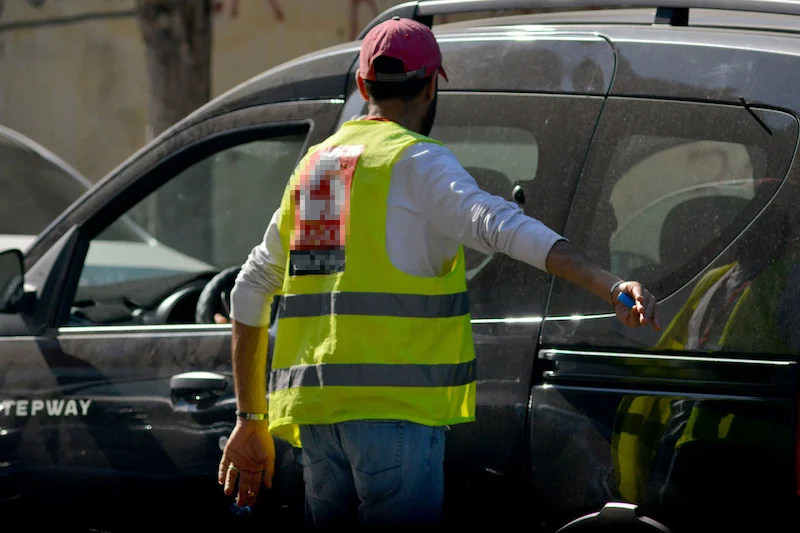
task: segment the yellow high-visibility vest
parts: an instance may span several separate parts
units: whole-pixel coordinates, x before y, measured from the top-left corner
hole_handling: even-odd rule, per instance
[[[336,134],[309,150],[294,173],[284,195],[279,225],[287,254],[286,270],[277,317],[276,343],[270,373],[269,430],[296,446],[300,446],[298,425],[335,423],[349,420],[376,419],[406,420],[426,425],[448,425],[475,420],[475,359],[467,294],[463,247],[439,277],[418,277],[401,272],[389,260],[386,243],[387,204],[393,165],[406,148],[418,142],[437,142],[388,121],[357,120],[345,123]]]

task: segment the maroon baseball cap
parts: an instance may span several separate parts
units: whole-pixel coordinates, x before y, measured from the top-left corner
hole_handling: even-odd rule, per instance
[[[394,17],[371,29],[362,42],[361,46],[359,70],[362,77],[370,81],[402,81],[429,77],[438,71],[446,81],[447,76],[442,66],[442,57],[440,49],[431,29],[427,26],[411,19]],[[373,63],[376,58],[383,56],[403,61],[404,73],[375,73]]]

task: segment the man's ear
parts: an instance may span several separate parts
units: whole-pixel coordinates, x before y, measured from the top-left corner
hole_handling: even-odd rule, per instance
[[[426,101],[429,102],[433,100],[436,95],[438,88],[438,74],[433,74],[435,75],[431,76],[427,85],[424,92]]]
[[[365,82],[363,78],[360,74],[360,70],[357,70],[355,75],[358,88],[361,95],[365,101],[369,101],[369,94],[368,94]]]

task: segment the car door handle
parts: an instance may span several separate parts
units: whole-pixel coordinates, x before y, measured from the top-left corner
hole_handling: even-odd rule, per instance
[[[170,397],[173,410],[181,412],[196,412],[211,408],[218,404],[223,398],[228,388],[228,379],[223,375],[211,372],[201,371],[194,371],[176,375],[171,378],[170,383],[171,393]]]
[[[211,372],[201,371],[194,371],[176,375],[171,378],[170,383],[170,387],[173,392],[183,392],[187,393],[196,392],[208,392],[224,390],[227,386],[228,379],[223,375]]]

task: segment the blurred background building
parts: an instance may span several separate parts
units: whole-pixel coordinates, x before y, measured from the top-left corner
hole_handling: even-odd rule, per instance
[[[148,74],[145,45],[136,14],[137,2],[148,0],[0,0],[0,123],[34,139],[64,159],[92,181],[98,180],[144,144],[149,137],[147,116],[148,96]],[[211,0],[211,29],[210,98],[217,96],[251,77],[285,61],[322,48],[354,39],[362,27],[382,11],[405,0]],[[179,0],[199,3],[204,0]]]

